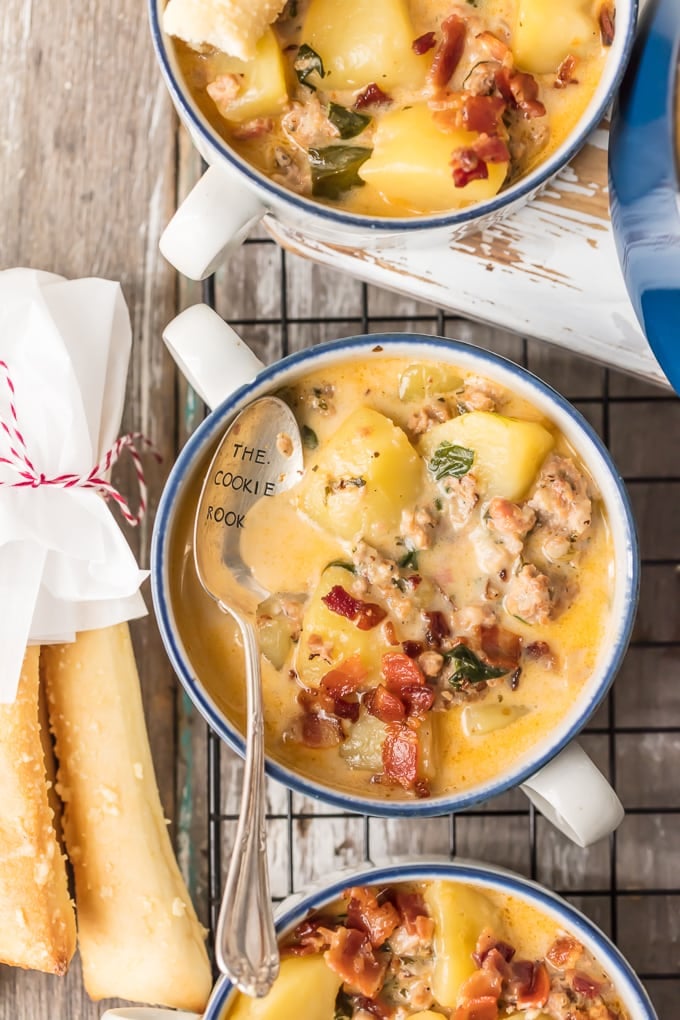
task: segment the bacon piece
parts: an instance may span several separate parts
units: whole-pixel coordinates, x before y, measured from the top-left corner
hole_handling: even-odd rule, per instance
[[[500,62],[502,62],[510,52],[510,50],[506,43],[499,39],[496,35],[489,31],[484,31],[476,36],[477,41],[485,45],[492,58]]]
[[[324,954],[324,958],[329,968],[339,975],[349,988],[371,999],[375,998],[382,987],[389,960],[386,955],[381,958],[377,957],[367,935],[362,931],[340,927],[333,935],[331,946]]]
[[[423,55],[426,53],[436,45],[436,34],[431,30],[430,32],[425,33],[413,41],[412,46],[413,52],[417,55]]]
[[[452,153],[450,164],[455,187],[463,188],[475,180],[488,178],[488,167],[486,162],[480,158],[472,147],[461,147]]]
[[[573,990],[587,998],[594,998],[600,994],[602,988],[602,984],[594,980],[582,972],[577,971],[571,976],[571,983]]]
[[[387,779],[400,785],[405,789],[412,789],[417,779],[417,772],[419,745],[417,733],[405,725],[397,722],[389,725],[382,749],[382,755],[384,774]]]
[[[434,691],[428,686],[421,684],[410,684],[402,687],[400,693],[400,698],[404,704],[407,717],[417,719],[423,719],[432,706],[434,699]]]
[[[491,997],[497,1002],[501,994],[503,983],[503,976],[492,968],[475,970],[465,981],[461,987],[459,995],[462,1000],[469,999],[473,1000],[483,998]]]
[[[504,140],[497,136],[490,136],[483,134],[472,144],[475,151],[486,163],[498,163],[509,162],[510,156],[507,146]]]
[[[531,661],[546,660],[546,664],[550,669],[555,663],[555,657],[549,644],[544,641],[535,641],[524,647],[523,652],[526,658]]]
[[[446,86],[457,67],[463,54],[466,34],[466,26],[463,20],[454,14],[442,21],[441,28],[443,38],[434,55],[429,75],[432,84],[438,87]]]
[[[354,105],[354,110],[361,110],[367,107],[388,105],[392,102],[392,98],[386,93],[375,83],[370,83],[356,99]]]
[[[301,922],[293,931],[292,937],[294,941],[284,946],[284,950],[294,955],[306,955],[317,954],[329,948],[334,931],[338,926],[337,918],[326,915],[318,915],[313,918],[308,918]]]
[[[533,963],[529,961],[518,961],[511,964],[513,976],[512,980],[516,1005],[521,1008],[542,1008],[546,1003],[550,994],[551,986],[550,978],[547,969],[543,963],[539,962]]]
[[[425,685],[424,675],[415,661],[405,654],[396,652],[387,652],[382,657],[382,673],[389,691],[396,694],[401,695],[402,688],[416,685]]]
[[[509,672],[513,670],[518,666],[521,652],[521,640],[520,636],[498,625],[480,627],[480,634],[481,648],[488,663],[492,666],[505,669]]]
[[[319,687],[332,698],[343,698],[355,692],[365,678],[367,671],[359,655],[354,655],[340,663],[323,676]]]
[[[380,685],[364,697],[364,703],[369,713],[385,723],[389,723],[403,721],[406,716],[406,707],[399,696],[389,691],[384,685]]]
[[[387,611],[378,605],[355,598],[340,585],[334,585],[326,595],[322,597],[322,601],[329,610],[350,620],[361,630],[368,630],[372,629],[384,620],[387,615]]]
[[[321,715],[315,712],[305,712],[300,719],[300,741],[307,747],[318,749],[324,749],[336,746],[342,742],[344,735],[339,720],[333,716]]]
[[[515,948],[505,942],[497,939],[495,934],[491,928],[485,928],[478,938],[473,958],[480,968],[491,950],[497,950],[502,956],[505,961],[509,963],[513,958],[515,954]]]
[[[569,53],[561,63],[557,71],[555,80],[553,84],[555,88],[560,89],[567,87],[570,84],[578,84],[577,80],[574,76],[574,71],[578,62],[577,58]]]
[[[466,130],[489,135],[496,135],[499,131],[502,116],[506,108],[506,102],[502,97],[489,95],[471,95],[464,96],[462,110],[462,123]]]
[[[492,995],[468,1000],[458,1006],[453,1016],[453,1020],[498,1020],[499,1015],[498,1010],[498,1002]]]
[[[434,922],[429,915],[423,898],[420,893],[405,892],[397,889],[392,893],[392,897],[400,916],[401,921],[408,935],[417,935],[423,942],[429,942],[434,936]]]
[[[545,107],[538,99],[539,86],[534,77],[530,74],[502,66],[496,72],[496,85],[502,97],[513,106],[519,109],[522,114],[528,119],[544,116],[546,112]]]
[[[611,46],[615,38],[615,11],[612,3],[607,2],[602,5],[599,14],[599,21],[602,44],[607,47]]]
[[[373,889],[366,887],[360,886],[351,888],[344,893],[348,897],[347,918],[347,927],[357,929],[364,932],[370,940],[374,949],[380,948],[393,932],[398,925],[400,920],[398,912],[394,905],[388,900],[380,905]]]
[[[439,611],[423,612],[423,615],[427,624],[425,636],[425,641],[428,646],[438,648],[441,644],[442,640],[450,634],[450,629],[447,621],[443,613]]]
[[[420,654],[424,651],[424,644],[419,641],[405,640],[407,641],[402,642],[402,648],[405,655],[412,659],[417,659]]]
[[[568,935],[558,937],[546,953],[546,959],[556,968],[562,970],[575,967],[576,963],[583,952],[583,947],[580,942]],[[524,650],[528,652],[530,647]]]

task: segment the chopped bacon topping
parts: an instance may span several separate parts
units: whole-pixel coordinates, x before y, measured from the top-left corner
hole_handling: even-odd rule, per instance
[[[503,976],[492,968],[485,968],[474,971],[465,981],[460,991],[460,998],[473,1000],[481,998],[493,997],[497,1002],[501,994],[503,983]]]
[[[485,928],[480,935],[477,941],[475,952],[472,957],[479,967],[481,967],[489,954],[493,951],[497,951],[501,955],[505,962],[509,963],[513,958],[515,954],[515,948],[502,940],[498,940],[493,932],[490,928]]]
[[[431,31],[422,35],[413,41],[412,46],[413,52],[417,55],[423,55],[426,53],[436,45],[436,37],[435,32]]]
[[[327,716],[314,712],[305,712],[300,719],[300,742],[309,748],[324,749],[336,746],[342,742],[344,735],[339,720],[332,716]]]
[[[334,931],[338,926],[337,918],[326,915],[319,915],[313,918],[308,918],[301,922],[294,930],[292,936],[293,941],[284,948],[293,955],[309,955],[322,952],[329,948]]]
[[[443,613],[439,611],[423,612],[423,615],[427,624],[425,636],[426,644],[430,647],[439,647],[443,639],[450,634],[450,629],[447,621]]]
[[[544,641],[535,641],[524,647],[523,651],[526,658],[531,661],[546,660],[546,665],[552,667],[555,663],[555,657],[549,644]]]
[[[476,152],[473,147],[464,147],[456,150],[452,153],[450,164],[455,187],[461,188],[466,186],[474,180],[488,178],[488,165]]]
[[[462,123],[466,130],[491,135],[498,134],[500,127],[502,115],[506,108],[506,101],[502,97],[489,95],[466,95],[463,100],[462,113]]]
[[[453,1016],[453,1020],[498,1020],[498,1005],[497,1000],[492,995],[478,998],[467,1000],[458,1006]]]
[[[324,957],[329,968],[339,975],[350,988],[371,999],[376,997],[382,986],[388,963],[388,956],[377,957],[368,937],[363,931],[341,927],[333,935],[330,948],[325,952]]]
[[[349,888],[345,894],[348,898],[347,917],[347,927],[357,929],[364,932],[370,940],[374,949],[380,948],[389,937],[400,922],[399,913],[393,904],[388,900],[380,905],[373,889],[363,886]]]
[[[394,1015],[394,1008],[380,999],[369,999],[363,996],[359,996],[354,999],[354,1005],[355,1009],[362,1010],[378,1018],[378,1020],[390,1020]]]
[[[521,637],[513,632],[495,624],[491,626],[481,626],[480,631],[481,648],[488,663],[492,666],[505,669],[509,672],[513,670],[518,666],[521,652]]]
[[[463,54],[466,34],[466,23],[454,13],[441,23],[442,39],[434,55],[430,72],[430,77],[432,84],[438,87],[446,86],[457,67]]]
[[[430,942],[434,934],[434,922],[429,915],[421,893],[405,892],[398,889],[393,893],[392,898],[399,913],[402,923],[408,935],[417,935],[425,942]]]
[[[554,84],[555,88],[560,89],[564,88],[570,84],[577,84],[577,80],[574,76],[574,72],[578,62],[577,58],[570,54],[565,57],[558,68]]]
[[[556,939],[546,954],[546,959],[555,967],[562,970],[575,967],[576,963],[583,952],[583,946],[575,939],[567,934]],[[528,647],[525,651],[529,651]]]
[[[535,79],[531,74],[502,66],[496,72],[496,85],[502,97],[514,107],[518,108],[525,118],[530,119],[546,115],[545,105],[538,100],[539,86]]]
[[[370,83],[356,99],[354,105],[354,110],[361,110],[367,107],[376,106],[389,105],[392,101],[391,97],[386,93],[375,83]]]
[[[382,655],[382,674],[385,679],[387,688],[393,693],[400,695],[403,688],[415,685],[425,685],[424,675],[415,661],[405,654],[396,652],[389,652]]]
[[[606,2],[602,6],[599,13],[599,21],[602,45],[609,47],[613,44],[615,37],[615,11],[612,3]]]
[[[342,698],[356,691],[366,676],[366,669],[359,655],[354,655],[339,664],[323,676],[320,686],[331,698]]]
[[[574,991],[587,998],[594,998],[600,994],[602,987],[601,983],[594,980],[582,972],[578,971],[571,975],[571,983]]]
[[[385,777],[407,789],[413,788],[417,778],[417,772],[419,748],[418,734],[406,725],[399,723],[393,723],[389,725],[382,749],[383,768]]]
[[[364,699],[364,703],[369,713],[385,723],[398,722],[404,720],[406,716],[406,708],[400,697],[390,691],[381,683],[375,690],[369,692]]]
[[[321,599],[329,610],[350,620],[361,630],[368,630],[372,629],[384,620],[387,615],[387,611],[378,605],[355,598],[340,585],[336,585]]]
[[[434,691],[429,686],[418,684],[412,684],[401,687],[400,698],[404,704],[407,717],[417,719],[423,719],[432,706],[434,701]]]
[[[496,35],[489,31],[484,31],[476,36],[477,41],[485,45],[492,58],[501,62],[508,56],[510,50],[506,43],[499,39]]]
[[[407,640],[402,643],[402,648],[405,655],[412,659],[417,659],[420,654],[424,651],[424,644],[419,641]]]
[[[512,964],[513,977],[512,982],[516,1005],[522,1008],[542,1008],[547,1002],[550,992],[550,979],[547,969],[543,963],[539,962],[533,963],[529,961],[517,961]]]

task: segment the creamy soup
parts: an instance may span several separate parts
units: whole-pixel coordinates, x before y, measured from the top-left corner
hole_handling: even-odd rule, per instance
[[[281,16],[259,41],[256,56],[247,63],[205,46],[198,50],[176,41],[180,67],[191,93],[210,123],[242,156],[274,180],[293,191],[354,212],[382,216],[405,216],[457,209],[489,198],[533,168],[563,142],[591,100],[614,36],[614,5],[608,0],[386,0],[289,0]]]
[[[502,775],[565,717],[592,673],[607,624],[613,585],[613,556],[607,524],[595,484],[559,430],[534,407],[495,383],[451,366],[377,357],[323,368],[282,393],[300,423],[305,452],[305,474],[292,490],[259,500],[246,515],[241,533],[241,554],[271,596],[258,607],[255,619],[262,655],[267,751],[272,758],[329,786],[375,798],[412,798],[463,790]],[[195,576],[192,551],[193,522],[202,473],[198,471],[194,488],[185,498],[174,529],[171,595],[180,633],[195,672],[222,710],[242,731],[245,701],[241,649],[235,628],[203,592]]]
[[[225,1016],[232,1020],[284,1020],[299,1016],[301,996],[310,1004],[305,1020],[437,1020],[444,1017],[458,1020],[624,1020],[628,1017],[605,971],[580,942],[532,906],[512,896],[452,881],[439,880],[425,883],[352,887],[345,892],[343,900],[304,920],[283,943],[281,973],[266,999],[255,1002],[240,994]]]

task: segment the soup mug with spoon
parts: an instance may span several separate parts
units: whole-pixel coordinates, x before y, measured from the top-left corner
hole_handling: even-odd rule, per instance
[[[606,630],[591,673],[561,720],[524,753],[503,767],[500,774],[459,791],[438,793],[425,800],[394,793],[387,800],[348,791],[330,781],[312,778],[269,756],[267,762],[268,773],[294,790],[325,800],[341,809],[385,816],[424,816],[462,810],[520,785],[541,813],[577,844],[586,846],[611,833],[624,817],[621,804],[607,781],[574,739],[593,714],[614,679],[630,638],[638,595],[638,547],[628,496],[605,447],[589,425],[565,399],[524,369],[500,357],[458,341],[413,335],[376,335],[348,338],[296,353],[265,369],[236,335],[209,307],[199,304],[181,314],[165,330],[165,340],[186,376],[214,411],[185,445],[170,475],[157,513],[152,550],[152,583],[154,603],[162,638],[176,673],[195,705],[222,739],[242,755],[245,747],[242,731],[217,703],[193,662],[192,651],[183,640],[172,580],[180,568],[175,550],[178,523],[198,479],[202,480],[211,452],[236,414],[257,398],[278,392],[312,371],[369,359],[399,358],[407,363],[434,362],[484,376],[527,401],[558,428],[597,484],[610,531],[613,566],[611,601]]]

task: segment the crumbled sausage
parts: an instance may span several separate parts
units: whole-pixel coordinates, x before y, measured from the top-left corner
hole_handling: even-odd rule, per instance
[[[206,91],[215,104],[219,113],[224,117],[227,117],[231,106],[239,94],[241,87],[241,80],[237,74],[225,74],[217,77],[211,82],[207,84]]]
[[[466,411],[495,411],[501,399],[501,390],[488,380],[475,375],[467,376],[463,389],[457,392],[456,396],[459,406]]]
[[[533,564],[525,564],[517,574],[512,577],[505,596],[504,605],[507,612],[531,624],[541,624],[549,621],[553,608],[553,600],[550,581],[546,575],[539,572]]]
[[[506,547],[514,555],[518,555],[522,550],[525,538],[536,522],[536,513],[530,506],[517,504],[497,496],[490,501],[486,514],[486,522],[489,529],[498,534]]]
[[[432,541],[432,535],[436,520],[431,511],[424,507],[417,507],[413,510],[404,509],[401,516],[400,533],[410,547],[415,550],[420,551],[430,548]]]
[[[281,126],[284,133],[293,144],[298,145],[306,149],[318,142],[325,142],[339,135],[339,131],[330,121],[317,96],[313,95],[306,99],[304,103],[295,101],[290,104],[290,108],[281,118]]]
[[[353,562],[360,576],[364,576],[383,598],[399,622],[404,622],[413,611],[413,603],[412,599],[403,594],[397,585],[397,581],[400,577],[398,565],[395,561],[383,556],[375,549],[363,541],[359,541],[353,554]]]
[[[473,472],[469,472],[460,478],[448,477],[444,478],[442,482],[443,491],[447,499],[446,502],[449,518],[454,528],[463,527],[468,521],[480,498],[477,486],[477,480]]]
[[[435,425],[451,420],[452,414],[445,400],[440,400],[422,406],[411,415],[407,423],[407,427],[408,431],[417,436],[423,434]]]
[[[583,536],[591,524],[592,514],[592,504],[588,491],[587,480],[570,458],[554,454],[545,461],[538,477],[534,491],[528,503],[537,514],[544,552],[549,559],[557,559],[565,555],[569,550],[571,543]]]
[[[424,674],[429,677],[436,677],[440,672],[444,663],[444,657],[436,651],[424,651],[418,658],[417,662]]]

